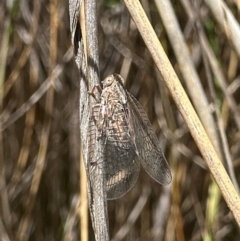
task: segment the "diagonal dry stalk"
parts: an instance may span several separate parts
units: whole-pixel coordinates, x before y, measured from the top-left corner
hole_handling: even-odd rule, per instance
[[[174,13],[173,7],[171,5],[170,1],[160,0],[155,2],[168,35],[179,65],[182,74],[190,96],[193,103],[207,133],[214,146],[218,151],[220,153],[218,140],[213,118],[210,110],[208,101],[206,96],[198,74],[196,70],[193,62],[190,56],[188,48],[176,17]],[[198,100],[201,99],[201,101]]]
[[[239,196],[235,189],[222,164],[211,142],[208,137],[189,100],[174,71],[161,45],[139,2],[137,1],[125,0],[125,3],[141,34],[162,76],[165,81],[172,96],[175,101],[178,108],[186,122],[195,141],[205,160],[223,195],[239,226],[240,226],[240,201]]]

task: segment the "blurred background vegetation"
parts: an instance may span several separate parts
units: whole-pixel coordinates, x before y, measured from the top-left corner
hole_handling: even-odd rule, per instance
[[[89,214],[84,209],[86,202],[86,195],[83,189],[86,184],[83,180],[84,169],[80,162],[81,158],[79,124],[79,74],[74,61],[69,24],[68,1],[58,0],[9,0],[0,2],[0,107],[1,111],[0,156],[0,240],[94,240],[90,219],[84,227]],[[184,122],[168,92],[140,35],[123,2],[115,0],[98,1],[99,45],[100,73],[101,79],[114,72],[122,74],[126,81],[126,87],[143,105],[155,129],[174,176],[171,186],[163,187],[156,183],[142,170],[138,181],[134,188],[121,199],[108,202],[110,230],[110,235],[113,240],[232,240],[239,240],[239,229],[220,192],[212,178]],[[240,163],[239,100],[240,102],[239,54],[235,48],[231,34],[218,22],[214,12],[204,1],[171,0],[174,13],[184,36],[193,63],[209,103],[208,108],[212,111],[217,131],[221,127],[216,123],[222,123],[226,144],[220,136],[216,143],[229,154],[231,162],[229,168],[238,190]],[[187,92],[191,92],[191,88],[187,88],[182,72],[171,44],[155,1],[142,0],[141,2],[175,70]],[[206,38],[218,66],[216,70],[204,60],[208,55],[204,52],[199,39],[199,28],[206,33]],[[225,0],[226,6],[239,23],[240,4],[236,0]],[[220,82],[218,74],[226,80],[225,88]],[[207,80],[208,73],[212,73],[211,84]],[[229,96],[235,104],[231,108],[228,100]],[[196,96],[198,102],[202,101],[202,96]]]

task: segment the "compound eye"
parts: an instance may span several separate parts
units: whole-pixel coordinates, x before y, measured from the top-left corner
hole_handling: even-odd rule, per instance
[[[112,81],[112,79],[110,78],[107,79],[107,84],[108,86],[111,85]]]
[[[109,87],[112,83],[113,81],[110,75],[109,77],[107,77],[103,82],[103,86],[105,87]]]

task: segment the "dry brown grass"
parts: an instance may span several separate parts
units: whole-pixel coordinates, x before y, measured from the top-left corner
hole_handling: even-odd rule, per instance
[[[84,168],[80,168],[79,107],[79,75],[74,62],[69,25],[68,2],[52,0],[48,1],[13,1],[13,6],[7,5],[4,1],[0,2],[0,84],[1,92],[0,101],[2,130],[0,137],[0,240],[88,240],[93,240],[93,233],[86,209],[86,194],[79,193]],[[218,188],[211,176],[184,122],[168,92],[136,27],[122,1],[98,1],[100,79],[114,72],[119,73],[126,79],[126,87],[142,103],[155,129],[171,167],[174,178],[170,187],[163,187],[156,183],[142,170],[136,186],[122,198],[108,203],[110,231],[110,237],[118,241],[125,235],[124,240],[239,240],[239,229]],[[145,10],[178,76],[198,111],[197,102],[201,103],[207,100],[211,105],[202,111],[203,118],[213,111],[213,124],[218,131],[214,131],[212,140],[217,146],[224,158],[224,163],[238,190],[240,157],[239,78],[239,54],[229,26],[225,22],[221,25],[214,10],[203,1],[172,1],[177,20],[183,33],[191,58],[191,63],[197,71],[190,79],[199,79],[203,89],[201,94],[192,92],[198,84],[186,83],[188,74],[184,68],[189,67],[188,63],[184,64],[179,59],[182,49],[176,50],[174,46],[174,38],[168,36],[162,22],[167,21],[162,13],[159,17],[158,9],[153,1],[142,1]],[[233,1],[226,1],[227,7],[239,23],[239,9]],[[85,185],[82,180],[81,189]],[[206,120],[205,128],[209,127]]]

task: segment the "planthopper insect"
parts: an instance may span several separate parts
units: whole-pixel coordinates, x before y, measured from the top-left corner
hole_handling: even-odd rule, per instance
[[[95,86],[90,94],[95,98],[94,91],[96,87],[101,94],[100,100],[92,107],[92,114],[90,118],[89,134],[88,145],[90,161],[89,160],[90,177],[94,183],[95,175],[104,175],[106,188],[107,199],[116,199],[122,196],[132,188],[136,182],[138,178],[140,170],[140,163],[149,175],[156,181],[161,184],[166,185],[170,183],[172,179],[170,168],[160,146],[152,126],[143,108],[140,104],[125,88],[123,84],[123,78],[117,74],[111,74],[102,81],[103,89],[99,86]],[[103,150],[97,150],[102,153],[104,158],[100,160],[97,155],[93,156],[93,147],[101,139]]]

